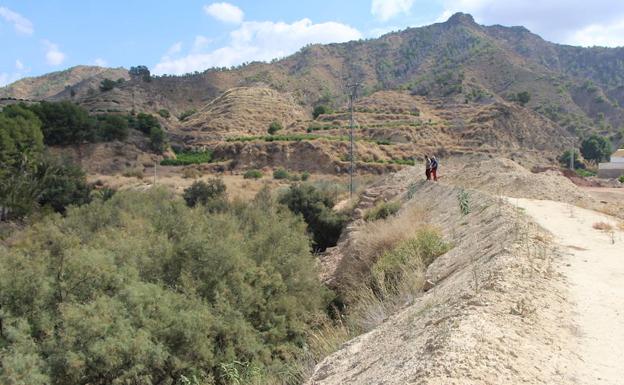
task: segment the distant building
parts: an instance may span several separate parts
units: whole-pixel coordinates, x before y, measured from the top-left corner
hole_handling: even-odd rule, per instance
[[[617,178],[624,175],[624,149],[620,149],[611,155],[609,163],[600,163],[599,166],[598,176],[602,178]]]

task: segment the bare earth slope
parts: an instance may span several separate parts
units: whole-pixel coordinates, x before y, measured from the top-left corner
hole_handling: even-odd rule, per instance
[[[499,199],[477,191],[471,191],[472,212],[464,216],[460,213],[457,202],[458,187],[418,181],[413,187],[413,196],[404,206],[404,211],[415,205],[427,210],[429,222],[442,229],[455,248],[430,265],[426,278],[433,283],[434,287],[372,331],[352,340],[317,366],[309,385],[334,384],[570,384],[578,377],[574,369],[579,366],[572,313],[563,276],[558,273],[559,258],[547,241],[548,237],[517,210]],[[415,181],[420,178],[418,170],[411,169],[394,174],[389,180]],[[383,196],[383,186],[375,186],[379,196]],[[344,261],[338,269],[349,268]]]
[[[621,246],[624,235],[617,227],[615,218],[562,203],[518,199],[522,197],[558,200],[591,206],[591,199],[559,174],[534,174],[509,160],[474,158],[470,165],[464,157],[462,162],[446,161],[442,183],[423,182],[420,168],[408,168],[390,176],[366,190],[355,212],[360,213],[379,200],[401,199],[404,203],[399,216],[418,206],[427,213],[427,221],[441,229],[454,248],[430,265],[425,275],[433,287],[371,331],[356,338],[317,365],[308,385],[381,384],[617,384],[622,375],[624,294],[621,282],[624,275]],[[360,269],[368,262],[348,253],[362,225],[361,219],[357,219],[348,228],[339,245],[322,259],[327,282],[339,282],[347,271]],[[459,212],[457,195],[467,184],[476,189],[468,189],[471,211],[465,216]],[[610,235],[591,228],[596,221],[613,225],[615,245],[611,245]],[[518,197],[504,199],[503,194]]]
[[[513,203],[522,208],[541,226],[553,234],[559,246],[566,250],[564,274],[568,279],[572,299],[576,305],[574,318],[579,327],[581,343],[579,352],[583,361],[580,384],[621,384],[624,377],[624,367],[621,362],[624,355],[624,254],[622,247],[623,233],[616,230],[613,234],[592,228],[593,224],[603,222],[617,228],[616,218],[559,202],[522,199],[512,199]]]

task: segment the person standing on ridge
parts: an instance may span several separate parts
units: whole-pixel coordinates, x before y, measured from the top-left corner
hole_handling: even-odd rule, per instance
[[[434,181],[437,181],[437,176],[438,162],[435,156],[433,156],[430,158],[431,164],[431,175]]]
[[[431,160],[428,155],[425,155],[425,165],[426,171],[425,169],[426,178],[427,180],[431,180],[432,161]]]

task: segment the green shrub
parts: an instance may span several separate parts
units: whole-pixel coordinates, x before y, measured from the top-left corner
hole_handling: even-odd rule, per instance
[[[51,157],[44,157],[38,166],[36,175],[40,183],[40,192],[38,198],[38,204],[42,206],[50,206],[54,211],[63,213],[69,205],[82,205],[90,202],[92,188],[87,182],[85,173],[80,167],[69,161]]]
[[[313,117],[315,120],[319,116],[323,114],[328,114],[332,113],[332,110],[328,107],[324,105],[320,105],[316,107],[315,107],[313,111]]]
[[[381,219],[384,219],[396,214],[399,210],[401,206],[401,203],[397,201],[393,202],[383,202],[370,209],[365,213],[364,218],[367,221],[373,221]]]
[[[158,112],[159,115],[164,118],[167,119],[170,117],[170,112],[168,110],[164,109],[160,109]]]
[[[429,265],[439,256],[445,253],[450,249],[450,245],[444,241],[438,230],[426,227],[417,231],[415,238],[404,241],[390,251],[386,252],[376,261],[371,270],[371,274],[376,286],[379,284],[384,291],[391,291],[400,286],[400,281],[402,280],[405,273],[411,270],[419,270],[424,272]]]
[[[238,374],[247,383],[263,383],[262,376],[281,376],[279,383],[285,383],[297,359],[307,354],[306,338],[322,315],[328,296],[319,281],[303,221],[262,195],[253,202],[219,214],[209,214],[203,208],[189,209],[181,199],[162,189],[152,189],[146,192],[120,191],[106,201],[96,200],[88,205],[68,209],[65,217],[51,216],[20,231],[11,245],[3,245],[0,254],[0,304],[2,308],[2,333],[0,337],[0,383],[9,384],[18,376],[22,384],[36,385],[87,384],[228,384],[228,372]]]
[[[214,178],[216,179],[211,179],[207,182],[201,181],[196,181],[188,188],[184,190],[183,197],[189,207],[193,207],[199,204],[206,205],[211,201],[219,199],[221,200],[226,197],[226,187],[222,180]]]
[[[276,133],[278,131],[283,129],[282,123],[275,121],[271,123],[268,128],[268,134],[272,135]]]
[[[293,213],[302,215],[308,226],[308,231],[311,233],[315,249],[322,251],[328,247],[335,246],[340,236],[343,227],[347,219],[344,215],[334,212],[333,207],[335,203],[334,197],[329,193],[320,190],[309,184],[294,184],[286,192],[281,195],[280,202],[288,207]]]
[[[185,111],[180,114],[179,119],[181,121],[185,121],[191,116],[197,112],[197,110],[195,109],[190,109]]]
[[[620,183],[624,183],[624,175],[623,175],[618,178],[618,179]]]
[[[90,142],[95,141],[97,135],[95,122],[82,107],[67,101],[60,102],[43,102],[27,107],[34,112],[42,123],[42,129],[45,143],[49,145],[59,145],[78,144],[85,141]]]
[[[112,90],[117,84],[116,82],[110,79],[106,78],[101,81],[99,87],[100,91],[105,92]]]
[[[301,180],[303,181],[307,181],[309,179],[310,175],[311,174],[307,171],[304,171],[301,175]]]
[[[122,141],[126,140],[129,134],[129,126],[127,118],[119,115],[112,115],[109,114],[105,115],[100,115],[96,117],[97,125],[96,123],[97,136],[100,140],[109,141],[117,140]]]
[[[243,174],[244,179],[260,179],[263,177],[263,173],[259,170],[253,169],[249,170],[248,170]]]
[[[521,91],[523,92],[519,92],[516,96],[516,100],[523,106],[524,106],[530,101],[531,97],[531,95],[526,91]]]
[[[290,177],[290,173],[284,169],[283,168],[279,168],[279,169],[274,170],[273,175],[273,179],[280,180],[289,179]]]
[[[576,169],[583,169],[587,166],[581,160],[579,152],[576,150],[572,151],[567,149],[558,159],[561,166],[568,168],[570,164],[571,157],[573,157],[574,167]]]
[[[458,192],[457,197],[460,210],[463,216],[464,215],[468,215],[471,211],[470,198],[470,194],[466,191],[462,189]]]
[[[596,173],[590,170],[582,169],[576,169],[575,171],[577,175],[581,176],[582,177],[591,177],[596,176]]]
[[[193,150],[187,151],[176,152],[176,159],[164,159],[159,163],[164,166],[182,166],[187,165],[207,163],[211,163],[213,159],[213,152],[210,150]]]
[[[151,114],[139,113],[134,117],[130,118],[130,125],[131,127],[140,131],[147,135],[149,135],[154,128],[161,128],[160,124],[157,118]]]
[[[151,149],[157,153],[163,153],[166,148],[167,144],[167,140],[165,132],[159,127],[152,127],[149,135],[150,145]]]

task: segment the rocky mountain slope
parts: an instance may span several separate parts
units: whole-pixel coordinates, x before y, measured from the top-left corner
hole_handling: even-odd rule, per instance
[[[361,84],[357,105],[358,137],[367,148],[375,148],[374,142],[389,142],[398,144],[382,161],[400,161],[405,151],[418,155],[430,151],[443,155],[447,152],[499,152],[503,155],[519,157],[526,153],[539,152],[549,161],[587,132],[598,132],[619,143],[623,138],[624,111],[624,48],[580,48],[549,43],[522,27],[484,26],[476,24],[470,15],[459,13],[443,23],[391,33],[375,39],[336,44],[308,46],[292,56],[270,63],[252,63],[232,69],[212,69],[183,76],[135,77],[103,92],[98,86],[102,78],[130,78],[122,71],[80,67],[34,79],[22,80],[0,90],[0,96],[27,99],[72,100],[94,113],[111,112],[125,113],[138,112],[157,113],[165,109],[170,117],[161,119],[162,125],[168,129],[173,142],[183,146],[222,147],[234,137],[265,134],[269,122],[278,121],[285,127],[283,134],[310,134],[335,137],[346,134],[346,81],[358,80]],[[327,105],[336,112],[313,119],[310,112],[317,105]],[[337,152],[333,158],[345,157]],[[413,145],[409,149],[399,144]]]

